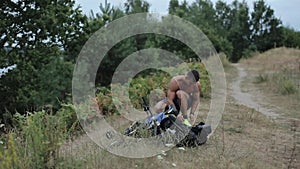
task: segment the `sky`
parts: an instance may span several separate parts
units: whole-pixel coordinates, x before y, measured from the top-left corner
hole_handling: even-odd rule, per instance
[[[15,64],[7,67],[1,68],[0,69],[0,78],[11,70],[12,70],[18,66]]]
[[[300,0],[265,0],[266,3],[271,6],[271,7],[275,12],[275,17],[280,18],[284,25],[295,29],[300,32]],[[76,1],[76,5],[80,5],[82,7],[83,13],[89,15],[91,10],[95,13],[99,12],[99,7],[100,3],[104,3],[106,1],[104,0],[74,0]],[[146,1],[150,3],[150,12],[160,13],[167,14],[168,8],[169,0],[148,0]],[[125,1],[126,0],[106,0],[110,3],[115,6],[120,7],[122,8]],[[246,1],[251,9],[252,8],[254,0],[246,0]],[[228,3],[226,4],[230,4],[233,0],[224,0],[223,1]],[[193,2],[195,2],[195,0],[186,0],[189,4]],[[214,3],[218,1],[219,0],[210,0]],[[178,1],[182,1],[184,0],[180,0]]]

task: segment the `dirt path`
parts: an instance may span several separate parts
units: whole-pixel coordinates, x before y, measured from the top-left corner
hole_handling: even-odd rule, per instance
[[[273,140],[276,144],[275,149],[271,151],[275,160],[276,161],[280,159],[287,159],[285,163],[288,167],[286,168],[295,168],[292,166],[299,166],[299,161],[294,159],[299,159],[300,147],[300,132],[299,128],[300,124],[300,120],[297,112],[293,114],[294,110],[290,104],[284,104],[289,103],[290,97],[289,99],[285,98],[287,96],[282,96],[274,94],[271,94],[265,91],[266,89],[254,83],[258,73],[254,68],[246,64],[242,63],[233,64],[232,65],[236,72],[235,76],[231,76],[228,80],[228,93],[231,98],[233,98],[233,102],[252,108],[266,116],[272,119],[276,127],[272,128],[272,127],[267,128],[270,132],[270,133],[274,132],[271,139],[267,140]],[[266,139],[268,145],[272,145],[272,141],[268,142]]]
[[[238,76],[230,82],[229,83],[229,88],[231,92],[228,93],[235,99],[235,101],[238,103],[254,109],[269,117],[274,118],[276,118],[280,116],[278,112],[276,112],[276,110],[265,107],[266,103],[263,102],[264,98],[258,90],[253,87],[255,86],[251,86],[251,88],[247,88],[248,93],[244,91],[241,86],[242,86],[242,82],[247,78],[248,74],[243,67],[239,64],[231,64],[237,69],[238,73]],[[249,92],[250,91],[255,91],[253,92]]]

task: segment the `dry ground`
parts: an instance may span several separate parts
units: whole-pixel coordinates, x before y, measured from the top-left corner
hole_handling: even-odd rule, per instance
[[[248,93],[253,100],[252,101],[258,104],[260,108],[266,108],[275,112],[279,116],[268,116],[263,114],[250,106],[239,104],[239,101],[234,98],[232,85],[237,79],[240,73],[237,67],[226,64],[225,68],[228,86],[228,95],[225,109],[221,123],[205,145],[195,148],[185,148],[185,150],[174,148],[160,155],[162,159],[157,156],[146,158],[133,159],[117,156],[99,148],[96,144],[84,136],[64,146],[61,152],[61,162],[56,168],[99,168],[107,169],[114,168],[118,169],[137,168],[141,169],[162,168],[184,168],[188,169],[209,168],[295,168],[299,168],[300,164],[299,115],[299,98],[297,93],[286,95],[279,94],[270,89],[268,82],[262,83],[255,83],[256,76],[268,73],[273,73],[280,70],[272,67],[273,64],[280,65],[288,63],[297,63],[288,56],[286,60],[279,56],[277,60],[267,58],[282,51],[281,55],[286,56],[296,55],[296,61],[299,57],[298,50],[293,51],[283,48],[265,53],[241,62],[239,66],[243,68],[248,76],[241,80],[240,91]],[[203,116],[208,112],[210,104],[210,99],[202,100],[201,101],[201,112]],[[114,117],[109,120],[113,122],[116,128],[122,128],[122,124],[116,123],[116,121],[120,121],[120,117]],[[202,121],[203,117],[199,117],[197,121]],[[276,61],[272,63],[269,60]]]

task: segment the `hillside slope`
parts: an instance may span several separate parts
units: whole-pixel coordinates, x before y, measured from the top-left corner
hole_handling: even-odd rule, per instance
[[[222,120],[217,129],[205,145],[194,148],[185,148],[185,150],[175,148],[154,157],[133,159],[117,156],[101,149],[86,136],[83,136],[63,146],[60,152],[63,163],[59,168],[64,168],[72,166],[72,168],[138,168],[142,169],[159,168],[188,168],[192,169],[205,168],[298,168],[300,166],[299,133],[299,98],[299,86],[296,85],[299,80],[299,70],[296,69],[300,54],[299,50],[279,48],[255,56],[232,66],[228,65],[225,68],[228,86],[228,92],[226,105]],[[282,80],[290,80],[295,90],[286,93],[277,89],[281,84],[277,77],[285,75],[288,72],[293,72],[288,78]],[[210,99],[202,99],[200,106],[200,116],[197,121],[203,121],[210,107]],[[273,114],[265,113],[269,111],[273,112]],[[287,65],[285,70],[283,65]],[[116,118],[116,122],[121,119]]]

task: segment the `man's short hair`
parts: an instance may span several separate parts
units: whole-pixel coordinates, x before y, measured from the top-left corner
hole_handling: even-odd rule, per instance
[[[199,81],[200,77],[199,72],[196,70],[192,70],[188,72],[187,75],[188,76],[192,78],[197,82]]]

